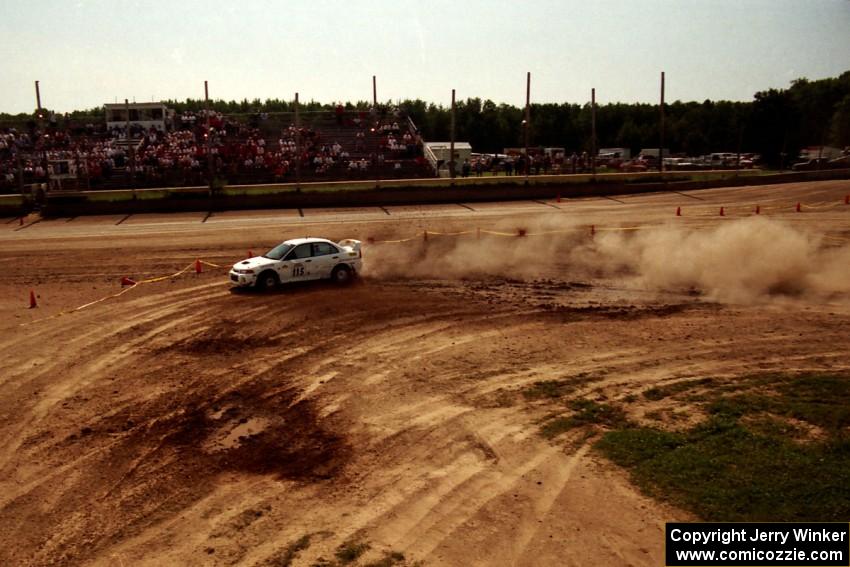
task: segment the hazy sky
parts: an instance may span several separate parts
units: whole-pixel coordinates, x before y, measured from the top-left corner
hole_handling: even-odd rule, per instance
[[[459,98],[474,97],[524,105],[526,71],[532,72],[532,101],[585,103],[596,86],[598,101],[656,102],[660,70],[667,73],[667,101],[716,99],[750,100],[755,91],[788,85],[793,78],[826,78],[850,69],[850,0],[488,0],[364,1],[168,0],[0,0],[0,112],[30,112],[35,108],[34,81],[40,79],[43,106],[60,111],[89,108],[127,98],[134,100],[202,98],[204,79],[209,80],[211,97],[224,99],[291,98],[297,90],[304,101],[370,100],[372,74],[377,75],[379,100],[415,98],[447,104],[453,87]]]

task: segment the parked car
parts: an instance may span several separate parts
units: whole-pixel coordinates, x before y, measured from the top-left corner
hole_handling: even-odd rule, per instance
[[[833,159],[829,161],[829,166],[832,168],[844,169],[845,168],[850,168],[850,155],[845,155],[840,157]]]
[[[820,169],[827,169],[831,167],[829,158],[816,158],[796,163],[792,165],[792,170],[797,171],[804,171]]]
[[[637,159],[635,160],[625,161],[620,164],[619,169],[624,172],[640,172],[647,171],[648,168],[646,163],[641,160]]]
[[[285,241],[263,255],[247,259],[234,264],[229,274],[231,284],[237,287],[248,287],[253,286],[259,289],[271,288],[283,283],[323,279],[329,279],[340,284],[347,283],[361,271],[362,265],[361,241],[348,239],[335,243],[326,239],[309,237],[294,239]]]

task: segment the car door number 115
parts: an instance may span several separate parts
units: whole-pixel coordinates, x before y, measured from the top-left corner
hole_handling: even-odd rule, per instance
[[[292,276],[295,277],[299,277],[304,275],[304,266],[302,265],[295,265],[294,267],[293,265]]]

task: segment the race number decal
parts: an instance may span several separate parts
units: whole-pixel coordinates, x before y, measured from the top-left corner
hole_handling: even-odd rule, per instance
[[[295,277],[299,277],[304,275],[304,266],[302,265],[294,265],[293,268],[292,276]]]

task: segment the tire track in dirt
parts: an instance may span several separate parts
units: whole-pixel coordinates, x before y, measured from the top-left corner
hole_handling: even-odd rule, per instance
[[[129,359],[132,350],[155,335],[177,326],[182,319],[175,316],[187,308],[193,308],[193,317],[197,315],[197,301],[206,301],[207,297],[195,295],[193,299],[181,302],[165,300],[159,301],[141,300],[142,307],[146,303],[156,306],[169,301],[169,307],[151,310],[143,316],[135,319],[130,316],[127,322],[100,331],[100,343],[93,338],[98,332],[91,333],[78,340],[96,348],[90,350],[106,352],[107,356],[99,358],[95,356],[82,365],[82,372],[85,376],[92,375],[96,379],[98,373],[109,366],[119,367]],[[46,409],[56,403],[71,387],[79,389],[87,387],[89,381],[84,377],[81,382],[71,380],[71,385],[61,382],[53,386],[54,390],[40,401],[41,410],[36,412],[28,422],[23,423],[19,429],[39,429],[38,423],[32,423],[45,415]],[[122,352],[117,354],[110,352],[111,338],[115,332],[120,332],[150,323],[159,324],[141,337],[122,343]],[[52,480],[56,476],[62,474],[64,468],[73,468],[80,465],[79,458],[46,478],[42,478],[33,485],[23,487],[18,496],[24,495],[34,488]],[[118,441],[91,452],[81,457],[86,459],[102,451],[109,451]],[[62,334],[62,327],[49,329],[52,334]],[[46,368],[48,375],[52,375],[55,367]],[[24,440],[19,436],[18,447]],[[44,340],[38,334],[36,340]],[[33,447],[35,452],[42,447]],[[42,376],[34,376],[36,380]],[[166,322],[159,323],[160,319]]]
[[[98,375],[109,369],[115,369],[134,364],[143,344],[159,341],[161,335],[167,336],[171,345],[186,346],[182,341],[191,340],[202,326],[182,323],[188,320],[190,310],[195,317],[205,318],[197,313],[197,304],[209,301],[209,297],[198,297],[177,302],[173,301],[167,306],[160,307],[164,301],[144,299],[137,302],[136,312],[144,314],[134,318],[132,310],[122,309],[127,313],[123,323],[79,339],[94,351],[107,352],[107,356],[100,358],[94,357],[78,365],[80,374]],[[59,383],[41,402],[43,411],[39,411],[35,417],[40,417],[66,395],[71,393],[67,384]],[[80,459],[93,459],[99,453],[107,453],[122,443],[120,439],[67,463],[66,470],[82,466]],[[291,364],[299,359],[309,359],[326,349],[326,345],[319,345],[305,351],[296,351],[290,359],[282,361]],[[64,473],[66,469],[60,469],[55,476],[25,487],[17,495],[19,499]],[[125,341],[121,340],[116,351],[114,340],[116,331],[125,334],[131,330],[137,331],[137,337]],[[90,383],[78,378],[71,381],[73,387],[80,391],[85,390]],[[112,483],[104,496],[109,496],[123,481],[127,474]],[[124,409],[120,407],[102,417],[111,420]],[[279,365],[280,359],[252,376],[255,377]],[[161,421],[173,420],[174,412],[160,416]],[[130,473],[139,469],[139,459],[134,459]],[[29,422],[26,426],[30,429],[39,429],[38,423]],[[61,334],[63,329],[51,329],[52,333]],[[213,313],[217,307],[213,305],[208,309]],[[44,447],[36,446],[32,448],[36,452]],[[210,352],[213,356],[217,354],[214,347]],[[160,436],[157,446],[163,444]],[[47,374],[54,369],[46,368]],[[61,548],[61,543],[53,543]],[[267,389],[264,397],[270,394]],[[340,335],[347,333],[347,328]]]
[[[687,365],[676,366],[672,363],[688,350],[667,350],[660,359],[648,349],[629,348],[575,357],[575,348],[554,333],[546,346],[530,350],[533,359],[543,350],[555,355],[542,365],[537,360],[514,359],[521,371],[504,373],[506,359],[515,357],[520,350],[505,351],[505,357],[488,360],[494,349],[481,347],[499,340],[509,345],[523,337],[539,337],[551,319],[550,314],[530,311],[496,314],[463,308],[424,316],[411,316],[383,325],[352,317],[332,317],[339,327],[324,343],[304,349],[303,341],[310,338],[309,329],[296,330],[262,324],[240,338],[249,342],[252,337],[284,337],[293,339],[289,357],[278,357],[232,385],[237,389],[284,364],[305,374],[296,387],[301,393],[290,404],[312,399],[322,407],[330,405],[350,416],[354,438],[364,438],[376,451],[388,438],[378,432],[384,431],[399,439],[376,463],[361,463],[366,470],[384,470],[384,464],[395,464],[396,479],[405,475],[398,464],[412,462],[429,463],[428,469],[443,476],[421,476],[414,491],[401,489],[383,506],[373,503],[366,515],[354,516],[336,531],[339,539],[361,532],[421,557],[439,562],[440,553],[452,548],[451,541],[475,522],[506,506],[502,501],[529,472],[536,471],[547,488],[539,494],[523,493],[530,518],[546,514],[570,478],[557,481],[564,472],[572,470],[574,460],[587,458],[586,450],[568,458],[559,447],[532,450],[533,458],[526,464],[497,459],[494,465],[493,456],[517,453],[516,443],[546,446],[528,428],[528,415],[506,407],[474,420],[478,399],[502,388],[518,390],[541,378],[588,372],[598,376],[587,388],[576,391],[577,396],[617,390],[617,398],[632,392],[638,383],[642,388],[687,371]],[[195,348],[217,323],[201,323],[208,319],[221,323],[216,293],[183,300],[173,308],[151,299],[137,300],[139,316],[121,323],[123,331],[145,327],[142,333],[105,359],[93,359],[89,371],[131,364],[132,355],[146,343],[158,354]],[[346,401],[378,387],[382,397],[412,398],[391,411],[365,416]],[[516,544],[513,560],[520,562],[530,541],[536,537],[533,522],[520,522],[524,531],[512,539]],[[290,297],[249,297],[263,304],[252,312],[265,312],[271,320],[294,307],[288,302],[275,310],[270,303]],[[111,483],[106,496],[120,491],[127,478],[140,471],[149,456],[136,457],[125,474]],[[337,343],[333,337],[351,336],[351,329],[360,327],[366,336],[352,358],[345,355],[351,343]],[[216,337],[212,344],[203,347],[204,356],[233,358],[217,350],[216,344],[234,340],[232,335]],[[458,352],[480,351],[469,374]],[[612,347],[634,341],[639,334],[629,332],[611,342]],[[411,392],[409,382],[399,384],[398,375],[422,376]],[[183,396],[198,396],[209,390],[195,382],[196,389],[184,389]],[[109,334],[105,332],[96,349],[111,350]],[[718,352],[712,346],[698,351],[701,358],[710,358]],[[563,324],[577,327],[595,324],[591,321],[569,320]],[[143,472],[163,474],[173,461]],[[368,486],[369,491],[389,489],[392,484]],[[451,383],[454,394],[427,394],[447,389]],[[355,425],[366,416],[369,430]],[[148,508],[145,513],[156,518],[158,508]],[[177,492],[177,501],[195,497]],[[173,420],[176,413],[161,416],[164,421]],[[274,396],[274,389],[265,389],[263,396]],[[383,375],[369,382],[378,368]],[[321,388],[310,388],[318,376]],[[74,461],[63,472],[81,466]],[[142,530],[155,529],[148,523],[142,523]],[[170,435],[167,428],[157,444]],[[425,434],[412,442],[418,430]],[[120,440],[101,451],[109,452]],[[106,416],[112,420],[119,409]],[[340,370],[339,359],[347,360]],[[410,450],[420,445],[428,449]]]
[[[189,320],[192,316],[180,316],[180,309],[210,296],[197,294],[197,290],[191,290],[196,296],[188,300],[174,301],[171,293],[155,300],[144,299],[126,304],[118,308],[127,313],[124,319],[113,319],[104,325],[102,313],[87,313],[81,316],[82,321],[66,317],[27,329],[32,331],[13,343],[0,346],[0,351],[9,362],[8,382],[14,382],[16,390],[23,390],[14,405],[19,410],[28,409],[30,417],[21,421],[0,449],[0,467],[7,463],[9,458],[18,448],[23,440],[19,432],[33,426],[33,422],[44,418],[51,407],[86,387],[103,372],[112,367],[120,367],[122,360],[135,356],[135,351],[152,337],[165,330],[179,325]],[[71,352],[76,355],[71,365],[65,356],[52,357],[52,362],[39,364],[35,371],[27,367],[16,354],[25,356],[42,344],[55,344],[61,342],[63,352]],[[129,339],[124,336],[128,330],[156,324],[159,320],[166,320],[143,335]],[[69,338],[80,322],[97,326],[88,332]],[[133,318],[134,309],[145,309],[146,305],[159,307],[147,312],[142,319]],[[40,397],[36,403],[31,402],[34,388]],[[63,375],[67,380],[55,381],[56,375]],[[98,352],[109,352],[109,356],[104,357]]]
[[[388,535],[383,535],[387,528],[374,528],[386,541],[400,544],[402,548],[420,551],[417,557],[429,557],[460,526],[468,522],[490,499],[478,506],[475,502],[494,485],[497,475],[475,458],[468,463],[455,460],[444,461],[438,469],[451,478],[451,483],[421,488],[422,493],[396,494],[394,507],[368,521],[364,517],[358,529],[370,531],[370,526],[393,525]],[[588,372],[598,375],[586,388],[575,391],[576,397],[599,394],[621,399],[657,384],[661,380],[710,374],[725,374],[752,370],[750,351],[756,352],[765,348],[758,340],[752,348],[740,348],[733,354],[724,353],[730,344],[720,344],[715,348],[703,348],[695,354],[687,344],[682,348],[666,349],[661,357],[650,349],[627,349],[623,352],[609,351],[604,356],[592,355],[585,363],[569,358],[570,373]],[[409,428],[420,428],[430,424],[434,437],[442,441],[438,446],[433,438],[406,439],[401,445],[423,445],[434,448],[435,453],[446,453],[445,430],[463,429],[456,424],[468,419],[475,407],[451,409],[452,401],[446,397],[423,400],[412,406],[400,404],[402,414],[393,416],[394,423],[406,422]],[[485,393],[506,385],[517,387],[542,377],[548,371],[535,367],[523,381],[513,374],[498,376],[490,376],[485,388],[475,386],[459,392],[475,399],[475,393]],[[432,358],[447,348],[438,341],[428,354]],[[402,371],[397,360],[385,360],[385,364],[398,372]],[[407,460],[418,462],[423,458],[408,450],[406,454]],[[456,345],[465,346],[474,342],[452,336]],[[370,348],[385,355],[392,350],[372,344]],[[686,354],[692,358],[697,354],[700,361],[689,363],[680,360]],[[451,380],[458,376],[441,370],[441,378]],[[497,440],[490,444],[494,453],[501,454]],[[663,326],[666,318],[649,319]],[[383,505],[372,503],[369,510],[381,509]],[[433,360],[428,364],[432,369],[441,366]],[[634,341],[636,336],[624,336],[623,341]],[[455,445],[461,445],[460,439],[450,436]],[[694,312],[698,320],[704,317],[704,313]],[[389,421],[389,417],[382,413],[382,421]],[[529,330],[527,324],[522,328],[521,334]],[[392,536],[397,530],[403,532],[401,536]],[[388,377],[384,376],[381,383],[389,382]],[[412,336],[422,335],[418,329]],[[470,459],[468,451],[461,454]],[[771,346],[776,347],[776,341],[770,341]],[[447,333],[444,326],[439,333]],[[586,448],[580,455],[586,457]],[[433,336],[428,345],[435,343]]]

